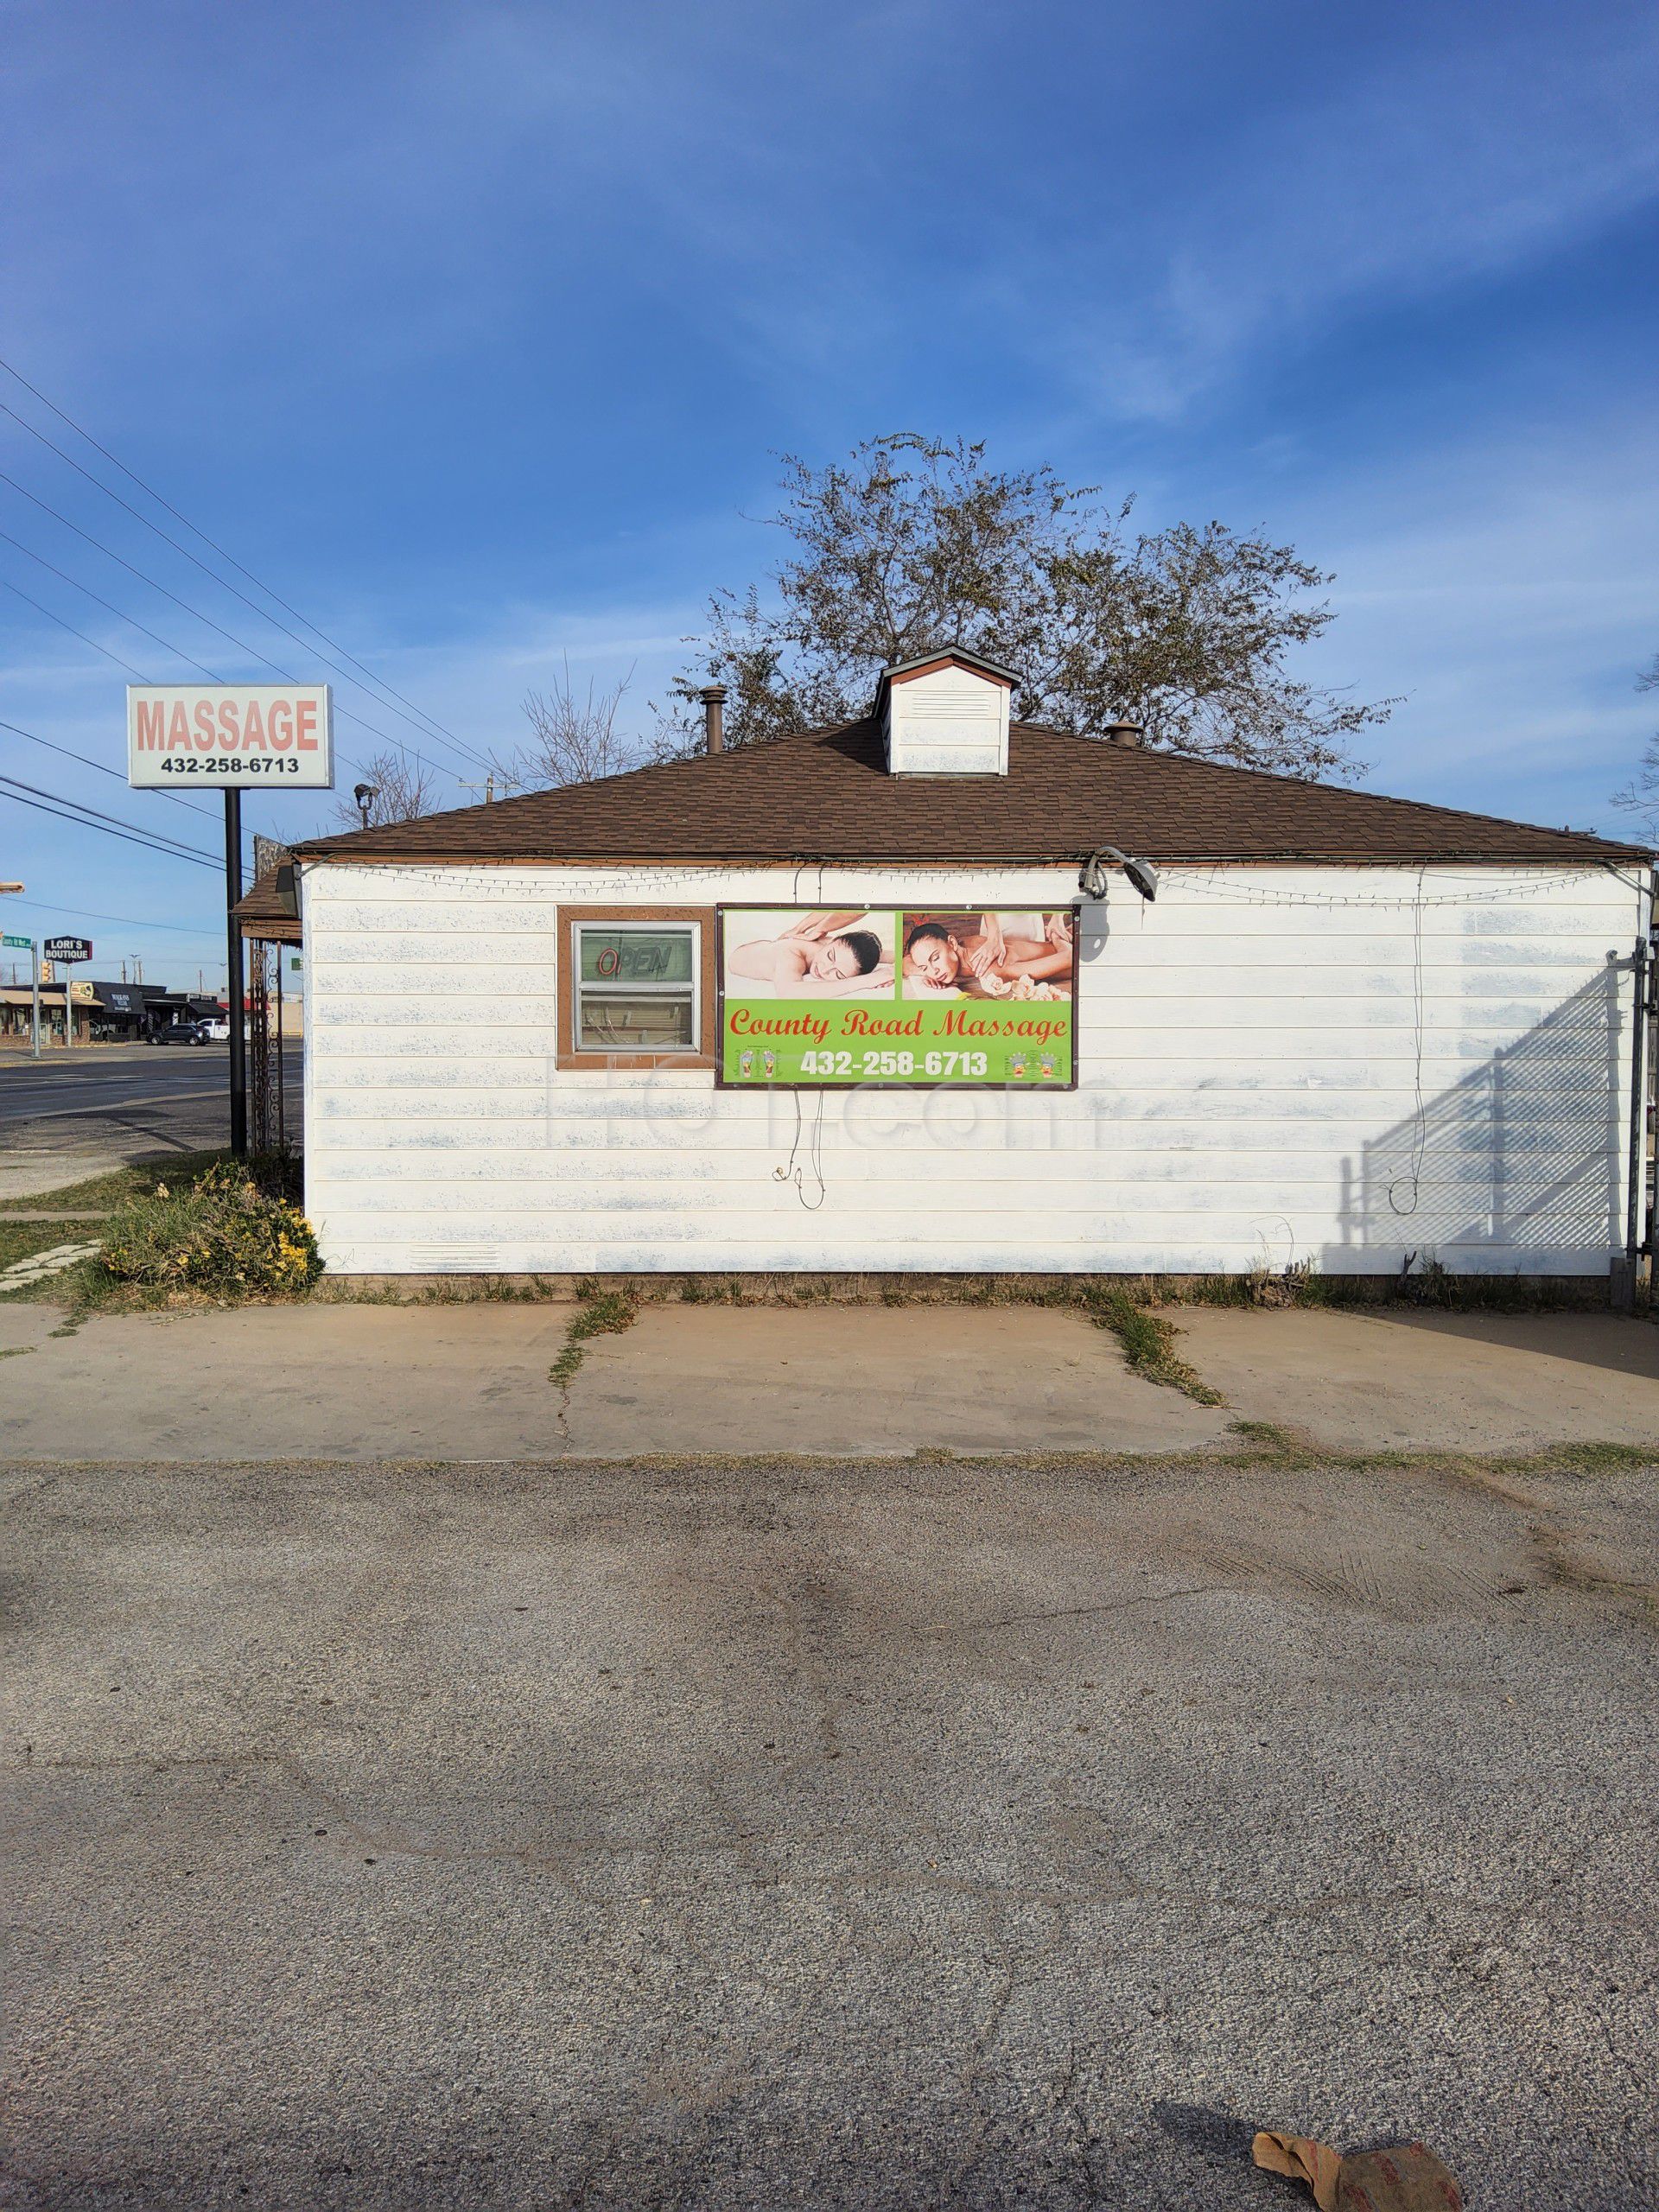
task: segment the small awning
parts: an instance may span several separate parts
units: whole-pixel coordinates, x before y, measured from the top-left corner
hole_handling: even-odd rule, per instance
[[[262,874],[232,911],[246,941],[301,945],[302,935],[291,865],[286,864]]]

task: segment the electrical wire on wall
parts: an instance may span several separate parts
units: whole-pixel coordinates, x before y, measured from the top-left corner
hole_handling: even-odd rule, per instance
[[[807,1211],[819,1211],[826,1200],[827,1188],[823,1170],[823,1134],[826,1093],[821,1089],[817,1094],[810,1132],[806,1129],[799,1089],[792,1090],[795,1119],[794,1134],[787,1161],[772,1171],[773,1181],[792,1185],[799,1202]],[[791,903],[799,906],[801,876],[808,868],[817,867],[817,905],[823,906],[825,862],[820,856],[796,855],[791,888]],[[818,1190],[817,1198],[808,1199],[805,1194],[805,1178],[809,1168]],[[807,1147],[806,1166],[800,1165],[799,1156],[804,1140]]]
[[[1423,958],[1423,889],[1427,869],[1427,863],[1418,869],[1418,895],[1413,915],[1414,968],[1413,972],[1414,1082],[1414,1123],[1409,1172],[1395,1179],[1388,1187],[1389,1205],[1396,1216],[1406,1218],[1414,1214],[1420,1203],[1421,1172],[1426,1150],[1426,1111],[1423,1084],[1425,1020]],[[1401,1192],[1408,1192],[1408,1202],[1402,1202]]]
[[[827,1195],[822,1156],[824,1103],[827,1094],[821,1089],[817,1094],[810,1134],[807,1134],[798,1088],[792,1091],[795,1116],[795,1131],[787,1163],[772,1170],[773,1181],[792,1184],[802,1207],[815,1211],[821,1209]],[[808,1168],[817,1185],[817,1198],[807,1199],[804,1185]],[[807,1160],[804,1166],[798,1162],[804,1137],[807,1146]]]

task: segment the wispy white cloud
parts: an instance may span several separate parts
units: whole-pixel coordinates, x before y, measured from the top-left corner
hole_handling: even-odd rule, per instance
[[[1636,688],[1637,673],[1659,642],[1659,518],[1648,491],[1659,461],[1659,431],[1650,419],[1626,415],[1568,427],[1519,422],[1476,444],[1432,447],[1382,468],[1364,461],[1294,497],[1300,527],[1335,570],[1337,622],[1312,658],[1325,680],[1353,684],[1363,695],[1405,694],[1391,725],[1368,743],[1373,787],[1549,821],[1618,827],[1609,801],[1659,716]]]
[[[1433,35],[1376,55],[1369,70],[1300,100],[1285,99],[1238,117],[1200,159],[1185,150],[1142,207],[1133,242],[1070,238],[1021,271],[1020,294],[1067,301],[1074,310],[1043,321],[1043,343],[1063,346],[1075,378],[1110,412],[1172,421],[1265,349],[1298,346],[1335,318],[1429,298],[1469,281],[1500,276],[1649,205],[1659,193],[1659,138],[1652,122],[1659,82],[1659,20],[1616,10],[1574,39],[1557,9],[1539,16],[1436,17]]]

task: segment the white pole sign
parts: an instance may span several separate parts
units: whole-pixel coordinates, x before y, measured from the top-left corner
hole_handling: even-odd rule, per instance
[[[178,789],[192,785],[227,789],[257,787],[297,790],[329,789],[334,785],[332,693],[329,684],[264,684],[255,686],[127,686],[130,785],[134,788]]]

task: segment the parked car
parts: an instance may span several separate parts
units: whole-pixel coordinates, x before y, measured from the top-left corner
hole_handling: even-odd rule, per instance
[[[230,1035],[230,1025],[227,1018],[207,1018],[199,1025],[204,1031],[207,1040],[215,1042],[228,1042]]]
[[[209,1040],[207,1024],[197,1021],[175,1022],[151,1033],[149,1041],[155,1046],[180,1045],[205,1046]]]

